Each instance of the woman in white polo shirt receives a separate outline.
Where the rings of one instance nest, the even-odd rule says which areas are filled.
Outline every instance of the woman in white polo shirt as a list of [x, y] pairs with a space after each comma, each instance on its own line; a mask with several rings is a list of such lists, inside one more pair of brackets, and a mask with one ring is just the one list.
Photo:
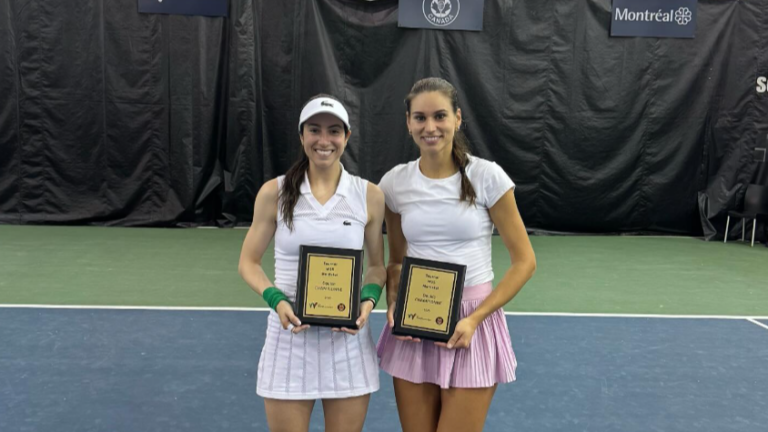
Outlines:
[[[468, 154], [467, 140], [460, 130], [461, 116], [455, 88], [445, 80], [432, 77], [416, 82], [406, 99], [407, 127], [420, 151], [420, 159], [394, 167], [378, 183], [385, 195], [389, 254], [387, 286], [388, 322], [377, 345], [381, 368], [392, 376], [400, 419], [404, 432], [482, 431], [490, 404], [497, 384], [514, 381], [516, 363], [502, 307], [513, 298], [536, 270], [535, 256], [515, 202], [513, 182], [497, 164]], [[406, 256], [467, 265], [459, 321], [449, 342], [443, 344], [392, 335], [393, 315], [398, 292], [402, 259]], [[494, 290], [491, 243], [494, 224], [510, 254], [512, 264]]]
[[[377, 186], [345, 171], [340, 161], [351, 133], [347, 111], [338, 100], [326, 95], [318, 95], [306, 103], [299, 117], [299, 136], [303, 151], [300, 159], [286, 174], [264, 184], [255, 200], [253, 222], [244, 241], [238, 271], [252, 289], [262, 295], [271, 308], [268, 318], [266, 339], [258, 366], [257, 394], [264, 398], [268, 424], [271, 431], [307, 431], [312, 410], [316, 399], [322, 400], [327, 431], [362, 431], [371, 393], [379, 389], [378, 369], [374, 344], [366, 321], [378, 298], [386, 278], [382, 232], [384, 196]], [[368, 268], [364, 277], [358, 330], [303, 325], [294, 314], [292, 303], [295, 299], [300, 244], [366, 250]], [[261, 265], [262, 256], [274, 237], [275, 281], [271, 283]]]

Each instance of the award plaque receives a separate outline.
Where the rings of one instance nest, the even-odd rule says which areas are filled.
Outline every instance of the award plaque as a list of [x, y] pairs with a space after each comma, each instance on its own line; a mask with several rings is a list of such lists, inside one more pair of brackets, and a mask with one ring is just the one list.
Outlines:
[[459, 318], [461, 300], [467, 266], [455, 264], [405, 257], [403, 261], [392, 334], [442, 342], [447, 342], [452, 335]]
[[360, 301], [363, 264], [363, 250], [332, 248], [301, 245], [300, 250], [296, 300], [294, 313], [303, 324], [355, 329], [360, 310]]

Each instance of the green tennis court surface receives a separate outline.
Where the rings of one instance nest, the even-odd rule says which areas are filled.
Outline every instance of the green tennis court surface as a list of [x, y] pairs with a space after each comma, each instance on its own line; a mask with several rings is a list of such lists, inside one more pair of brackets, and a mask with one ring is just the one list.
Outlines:
[[[165, 229], [25, 226], [0, 226], [0, 304], [15, 304], [185, 306], [210, 307], [264, 307], [260, 298], [246, 286], [237, 273], [238, 256], [246, 230], [218, 229]], [[546, 312], [767, 316], [768, 312], [768, 249], [759, 244], [753, 248], [739, 242], [707, 242], [691, 238], [663, 237], [533, 236], [532, 240], [538, 261], [538, 271], [526, 287], [507, 307], [507, 311]], [[500, 239], [494, 236], [494, 266], [497, 282], [509, 264], [509, 257]], [[270, 248], [263, 261], [268, 275], [272, 274], [274, 257]]]

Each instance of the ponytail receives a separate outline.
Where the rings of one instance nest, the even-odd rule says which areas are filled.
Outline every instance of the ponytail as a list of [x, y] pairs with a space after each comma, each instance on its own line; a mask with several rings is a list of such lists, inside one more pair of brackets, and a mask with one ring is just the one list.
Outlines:
[[454, 135], [452, 149], [452, 158], [461, 173], [461, 182], [460, 201], [468, 202], [469, 206], [474, 206], [476, 199], [476, 193], [466, 173], [466, 167], [469, 162], [468, 140], [462, 131], [457, 130]]
[[283, 185], [279, 194], [280, 208], [284, 222], [291, 231], [293, 230], [294, 209], [301, 194], [300, 189], [302, 182], [303, 182], [309, 166], [309, 160], [306, 154], [302, 151], [299, 160], [291, 166], [285, 175]]

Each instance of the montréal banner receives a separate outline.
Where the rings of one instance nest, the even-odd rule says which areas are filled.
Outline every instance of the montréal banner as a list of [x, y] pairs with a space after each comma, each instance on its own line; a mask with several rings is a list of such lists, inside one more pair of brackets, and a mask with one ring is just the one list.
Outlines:
[[694, 38], [696, 28], [697, 0], [613, 0], [612, 11], [611, 36], [629, 36], [679, 38]]

